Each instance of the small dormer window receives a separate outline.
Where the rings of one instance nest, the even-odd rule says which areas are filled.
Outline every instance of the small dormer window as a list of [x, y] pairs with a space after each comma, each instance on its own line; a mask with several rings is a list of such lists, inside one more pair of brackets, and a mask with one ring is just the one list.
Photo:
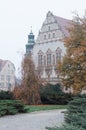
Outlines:
[[50, 34], [48, 34], [48, 38], [50, 39]]
[[55, 33], [53, 33], [53, 38], [55, 38]]
[[44, 40], [46, 40], [46, 35], [44, 35]]
[[48, 31], [50, 31], [50, 25], [48, 28]]

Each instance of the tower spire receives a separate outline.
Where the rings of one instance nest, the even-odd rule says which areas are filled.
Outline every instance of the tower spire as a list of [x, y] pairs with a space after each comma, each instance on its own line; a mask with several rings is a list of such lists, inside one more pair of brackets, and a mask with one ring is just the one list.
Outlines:
[[32, 32], [32, 26], [30, 26], [31, 30], [31, 34]]
[[32, 31], [32, 25], [31, 28], [30, 26], [31, 30], [28, 36], [28, 43], [26, 45], [26, 54], [31, 54], [32, 52], [33, 47], [35, 42], [34, 37], [35, 37]]

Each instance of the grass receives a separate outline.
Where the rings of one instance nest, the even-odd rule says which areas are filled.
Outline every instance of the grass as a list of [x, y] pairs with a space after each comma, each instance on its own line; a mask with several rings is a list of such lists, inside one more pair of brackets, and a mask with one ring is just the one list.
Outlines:
[[67, 109], [67, 105], [28, 105], [30, 106], [26, 106], [26, 108], [28, 111], [29, 112], [41, 111], [46, 110], [50, 110], [63, 109]]

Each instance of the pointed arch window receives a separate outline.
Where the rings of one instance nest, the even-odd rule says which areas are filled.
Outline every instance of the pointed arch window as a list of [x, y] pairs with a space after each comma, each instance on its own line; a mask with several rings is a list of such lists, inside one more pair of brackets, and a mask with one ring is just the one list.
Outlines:
[[47, 65], [51, 65], [51, 54], [47, 54]]
[[48, 28], [48, 31], [50, 31], [50, 25]]
[[56, 53], [56, 62], [60, 62], [61, 60], [61, 49], [59, 48], [57, 48]]
[[55, 55], [53, 55], [53, 65], [55, 65]]
[[50, 32], [48, 35], [49, 40], [51, 36], [50, 37]]
[[38, 66], [40, 66], [40, 67], [44, 65], [44, 59], [43, 52], [41, 51], [39, 51], [38, 56]]
[[44, 56], [44, 66], [46, 66], [46, 56]]
[[52, 63], [52, 53], [50, 49], [48, 49], [47, 54], [47, 66], [51, 65]]
[[55, 38], [55, 33], [53, 33], [53, 38]]
[[44, 35], [44, 40], [46, 40], [46, 35]]
[[56, 61], [60, 61], [61, 59], [61, 52], [57, 52], [56, 55]]

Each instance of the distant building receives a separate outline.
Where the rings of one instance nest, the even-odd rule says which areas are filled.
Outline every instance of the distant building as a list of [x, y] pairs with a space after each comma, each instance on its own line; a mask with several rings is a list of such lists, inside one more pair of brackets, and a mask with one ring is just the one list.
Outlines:
[[39, 32], [38, 36], [35, 42], [34, 37], [34, 36], [32, 32], [28, 35], [28, 43], [26, 45], [26, 55], [31, 54], [34, 62], [35, 64], [35, 68], [39, 76], [46, 82], [54, 84], [59, 83], [61, 83], [61, 80], [59, 71], [57, 67], [57, 65], [61, 60], [63, 56], [66, 51], [65, 46], [64, 48], [64, 43], [62, 39], [66, 36], [68, 36], [68, 30], [67, 32], [66, 27], [68, 27], [70, 22], [70, 20], [53, 15], [54, 14], [49, 11], [46, 16], [45, 21], [44, 21], [40, 31]]
[[7, 60], [1, 60], [0, 58], [0, 90], [8, 91], [12, 91], [14, 89], [15, 85], [15, 68], [13, 63]]

